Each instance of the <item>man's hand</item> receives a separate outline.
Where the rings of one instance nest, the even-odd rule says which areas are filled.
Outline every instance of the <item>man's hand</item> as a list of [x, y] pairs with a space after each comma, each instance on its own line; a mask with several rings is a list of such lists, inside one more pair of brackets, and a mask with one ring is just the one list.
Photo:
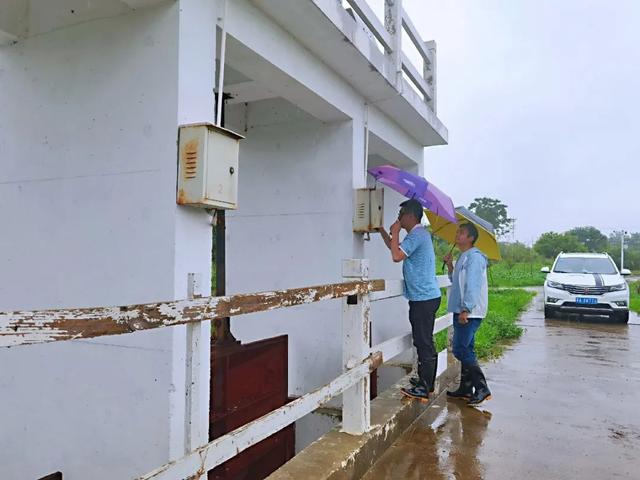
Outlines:
[[400, 221], [396, 221], [391, 225], [390, 230], [391, 236], [395, 236], [396, 237], [398, 236], [401, 229], [401, 226]]
[[453, 262], [453, 255], [450, 253], [446, 255], [445, 256], [443, 259], [446, 265], [450, 271], [452, 271], [454, 267]]
[[460, 324], [464, 325], [468, 323], [468, 312], [466, 311], [464, 311], [459, 314], [458, 320]]

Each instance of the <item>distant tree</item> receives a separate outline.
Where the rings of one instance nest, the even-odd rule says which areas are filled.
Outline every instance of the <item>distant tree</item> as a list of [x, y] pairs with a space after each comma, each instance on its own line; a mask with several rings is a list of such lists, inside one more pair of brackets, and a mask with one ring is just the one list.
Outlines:
[[498, 237], [502, 237], [511, 231], [513, 226], [513, 219], [509, 218], [507, 212], [507, 205], [496, 199], [486, 197], [476, 198], [467, 208], [480, 217], [489, 222], [493, 225], [495, 232]]
[[584, 227], [577, 227], [570, 230], [567, 233], [576, 237], [586, 248], [590, 252], [603, 252], [607, 250], [609, 240], [601, 231], [594, 227], [590, 226], [586, 226]]
[[559, 252], [583, 252], [587, 250], [584, 244], [581, 243], [574, 235], [567, 233], [548, 232], [541, 235], [534, 245], [534, 250], [547, 259], [553, 259]]
[[531, 248], [520, 242], [515, 242], [511, 243], [501, 242], [500, 247], [501, 255], [504, 262], [509, 266], [520, 263], [526, 263], [535, 261], [537, 255]]

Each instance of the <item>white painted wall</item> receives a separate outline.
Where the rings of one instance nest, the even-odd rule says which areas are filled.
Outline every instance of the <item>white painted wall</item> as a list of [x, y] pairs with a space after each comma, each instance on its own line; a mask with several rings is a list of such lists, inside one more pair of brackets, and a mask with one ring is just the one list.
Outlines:
[[[240, 149], [239, 210], [227, 216], [227, 290], [228, 294], [305, 286], [341, 281], [341, 259], [350, 256], [352, 246], [351, 221], [351, 122], [321, 123], [282, 100], [268, 100], [250, 104], [247, 111], [248, 128]], [[243, 343], [284, 333], [289, 334], [289, 389], [291, 394], [300, 395], [331, 380], [341, 369], [340, 314], [340, 301], [331, 301], [232, 319], [232, 331]]]
[[[228, 294], [289, 288], [341, 281], [341, 259], [361, 255], [371, 260], [371, 278], [402, 278], [401, 265], [393, 263], [388, 250], [379, 236], [374, 234], [369, 242], [352, 233], [352, 181], [362, 163], [351, 160], [364, 150], [353, 143], [364, 138], [358, 131], [364, 125], [353, 121], [322, 123], [280, 98], [227, 107], [227, 125], [247, 136], [240, 148], [239, 209], [227, 215], [227, 262]], [[302, 395], [326, 383], [340, 373], [342, 354], [340, 301], [332, 301], [232, 319], [231, 330], [240, 341], [247, 342], [282, 334], [289, 334], [289, 391], [291, 395]], [[406, 301], [402, 298], [372, 304], [372, 332], [374, 344], [409, 331]], [[297, 424], [299, 438], [298, 447], [306, 446], [318, 432], [324, 432], [326, 421], [313, 413]], [[388, 227], [395, 219], [402, 196], [387, 189], [385, 193], [385, 223]], [[382, 161], [378, 156], [372, 162]]]
[[[90, 22], [37, 36], [11, 47], [0, 47], [0, 223], [6, 228], [0, 239], [0, 310], [139, 303], [186, 297], [188, 271], [199, 273], [203, 293], [209, 290], [210, 229], [206, 212], [175, 207], [176, 133], [178, 123], [212, 121], [213, 63], [216, 37], [206, 30], [215, 16], [215, 4], [206, 0], [184, 0], [137, 13]], [[372, 259], [372, 277], [401, 277], [399, 265], [393, 265], [379, 237], [366, 244], [351, 232], [353, 186], [364, 185], [364, 102], [356, 91], [245, 0], [231, 6], [230, 32], [269, 59], [257, 64], [231, 41], [230, 61], [244, 74], [256, 73], [265, 87], [277, 86], [291, 100], [326, 120], [325, 124], [283, 100], [268, 100], [230, 108], [228, 125], [248, 135], [241, 145], [238, 212], [228, 214], [228, 293], [247, 292], [341, 281], [341, 259], [360, 255]], [[60, 469], [67, 479], [128, 478], [154, 468], [179, 455], [184, 445], [184, 359], [188, 349], [184, 326], [169, 330], [0, 351], [0, 391], [4, 408], [0, 412], [0, 478], [35, 478]], [[331, 380], [341, 369], [340, 300], [234, 319], [231, 330], [244, 342], [285, 333], [289, 335], [290, 394], [300, 395]], [[419, 144], [371, 106], [369, 114], [370, 128], [402, 158], [417, 160], [421, 155]], [[401, 300], [373, 308], [374, 343], [406, 330], [408, 323]], [[394, 219], [399, 198], [387, 197], [387, 224]]]
[[[371, 259], [371, 278], [402, 278], [401, 266], [392, 262], [388, 251], [379, 236], [372, 234], [370, 242], [363, 242], [361, 236], [351, 233], [353, 122], [322, 123], [282, 100], [267, 100], [243, 106], [231, 106], [228, 111], [229, 125], [246, 133], [240, 151], [239, 210], [227, 216], [228, 293], [236, 293], [295, 287], [340, 281], [341, 259], [350, 257], [360, 247], [365, 257]], [[274, 312], [263, 313], [232, 320], [232, 331], [244, 342], [284, 333], [290, 334], [290, 392], [299, 396], [333, 378], [340, 371], [341, 355], [339, 302], [330, 302]], [[377, 343], [407, 331], [406, 302], [401, 299], [375, 303], [373, 307], [373, 340]], [[402, 197], [388, 189], [385, 193], [385, 222], [388, 226], [395, 220]]]
[[[180, 237], [189, 226], [176, 225], [175, 187], [178, 104], [178, 7], [174, 2], [151, 10], [74, 26], [29, 39], [14, 46], [0, 48], [0, 223], [4, 228], [0, 240], [0, 310], [124, 304], [168, 300], [186, 289], [186, 278], [176, 265], [176, 248], [187, 248]], [[155, 468], [169, 459], [170, 391], [185, 387], [172, 384], [172, 344], [181, 339], [178, 329], [0, 351], [0, 426], [0, 479], [36, 478], [60, 469], [66, 480], [128, 478]], [[208, 282], [208, 265], [204, 265], [204, 280]], [[194, 222], [185, 216], [180, 222]]]

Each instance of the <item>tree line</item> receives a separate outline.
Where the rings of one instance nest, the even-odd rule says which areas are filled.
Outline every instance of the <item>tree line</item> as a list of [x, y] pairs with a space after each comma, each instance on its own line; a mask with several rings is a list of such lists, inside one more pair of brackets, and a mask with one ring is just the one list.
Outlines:
[[[624, 234], [625, 253], [624, 258], [624, 267], [634, 270], [640, 270], [640, 232], [629, 233], [622, 231], [615, 231], [608, 236], [593, 226], [579, 226], [564, 232], [547, 232], [542, 234], [531, 247], [519, 242], [500, 242], [500, 248], [503, 259], [507, 265], [513, 265], [517, 263], [532, 263], [550, 262], [561, 252], [583, 252], [608, 253], [620, 268], [621, 239]], [[515, 221], [508, 216], [507, 206], [498, 199], [484, 197], [475, 199], [467, 208], [493, 225], [498, 238], [504, 238], [513, 228]], [[450, 247], [441, 241], [434, 239], [437, 253], [444, 255]]]
[[625, 252], [624, 266], [633, 270], [640, 269], [640, 232], [628, 233], [621, 231], [616, 231], [607, 236], [595, 227], [589, 226], [577, 227], [562, 233], [552, 232], [546, 232], [540, 236], [533, 246], [535, 252], [548, 259], [553, 259], [559, 252], [605, 252], [609, 254], [620, 268], [622, 235], [624, 235]]

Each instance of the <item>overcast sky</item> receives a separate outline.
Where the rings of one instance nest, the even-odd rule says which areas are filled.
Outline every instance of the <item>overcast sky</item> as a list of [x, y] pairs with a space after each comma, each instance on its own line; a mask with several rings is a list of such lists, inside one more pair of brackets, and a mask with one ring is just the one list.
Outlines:
[[426, 149], [426, 176], [454, 198], [456, 204], [468, 205], [473, 198], [484, 196], [498, 198], [508, 205], [509, 214], [517, 219], [515, 238], [528, 243], [547, 230], [563, 231], [574, 226], [593, 225], [608, 233], [614, 229], [640, 230], [640, 1], [540, 0], [404, 0], [404, 4], [425, 40], [436, 39], [438, 46], [438, 116], [449, 129], [449, 145]]

